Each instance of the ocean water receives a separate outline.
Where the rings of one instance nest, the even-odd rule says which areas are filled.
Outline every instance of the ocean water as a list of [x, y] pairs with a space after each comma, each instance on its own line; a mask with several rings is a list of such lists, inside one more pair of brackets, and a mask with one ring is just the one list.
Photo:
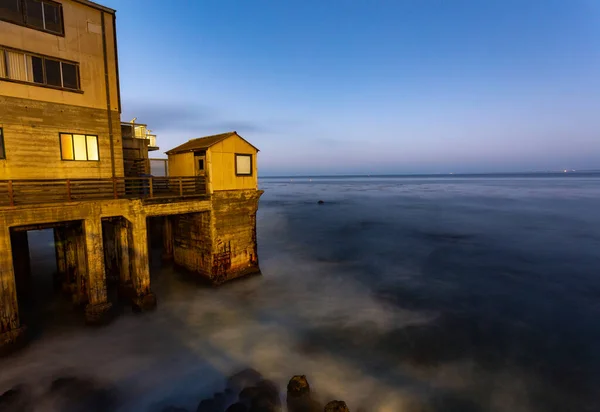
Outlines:
[[33, 270], [36, 275], [43, 328], [25, 350], [0, 361], [0, 393], [19, 383], [28, 384], [38, 411], [58, 410], [46, 391], [52, 378], [70, 374], [88, 377], [114, 391], [119, 411], [158, 411], [171, 404], [194, 410], [200, 399], [222, 389], [223, 378], [249, 365], [284, 387], [293, 374], [305, 374], [322, 400], [344, 399], [351, 409], [386, 412], [451, 411], [600, 411], [600, 174], [553, 175], [307, 178], [263, 178], [258, 223], [259, 257], [263, 275], [231, 283], [217, 289], [204, 288], [160, 261], [158, 252], [151, 257], [152, 284], [160, 302], [156, 312], [139, 315], [126, 312], [105, 328], [84, 328], [77, 314], [69, 314], [64, 304], [50, 297], [49, 278], [54, 266], [51, 232], [30, 232]]

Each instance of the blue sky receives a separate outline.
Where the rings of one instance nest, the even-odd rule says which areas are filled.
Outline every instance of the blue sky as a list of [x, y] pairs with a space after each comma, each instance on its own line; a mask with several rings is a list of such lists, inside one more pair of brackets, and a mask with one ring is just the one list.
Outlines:
[[600, 169], [600, 1], [592, 0], [213, 0], [183, 1], [134, 0], [103, 0], [103, 4], [116, 9], [124, 122], [135, 117], [157, 133], [162, 152], [194, 137], [234, 130], [260, 148], [259, 174], [445, 173], [577, 169]]

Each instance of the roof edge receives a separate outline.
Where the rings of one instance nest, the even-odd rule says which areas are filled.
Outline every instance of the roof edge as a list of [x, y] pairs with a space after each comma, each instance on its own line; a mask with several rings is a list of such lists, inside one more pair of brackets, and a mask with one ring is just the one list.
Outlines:
[[116, 14], [116, 10], [102, 5], [89, 0], [71, 0], [73, 1], [96, 9], [99, 10], [110, 13], [111, 14]]

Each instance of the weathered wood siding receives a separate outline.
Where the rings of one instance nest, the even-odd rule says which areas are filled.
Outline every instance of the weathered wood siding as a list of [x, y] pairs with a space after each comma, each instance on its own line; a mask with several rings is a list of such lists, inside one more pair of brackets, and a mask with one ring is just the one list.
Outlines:
[[[108, 114], [106, 110], [45, 102], [41, 101], [0, 96], [0, 125], [3, 129], [5, 143], [6, 159], [0, 161], [0, 179], [19, 179], [108, 178], [112, 177]], [[99, 161], [66, 161], [61, 159], [59, 136], [60, 132], [98, 135]], [[112, 117], [114, 148], [115, 172], [117, 177], [123, 176], [123, 162], [119, 112], [112, 112]]]
[[[257, 152], [255, 148], [242, 139], [234, 135], [210, 147], [207, 151], [206, 158], [210, 191], [253, 189], [257, 190]], [[235, 161], [235, 154], [248, 154], [252, 155], [252, 176], [236, 176]]]
[[194, 152], [186, 152], [188, 153], [173, 154], [168, 156], [168, 170], [169, 176], [173, 177], [184, 176], [192, 176], [195, 174], [194, 163]]

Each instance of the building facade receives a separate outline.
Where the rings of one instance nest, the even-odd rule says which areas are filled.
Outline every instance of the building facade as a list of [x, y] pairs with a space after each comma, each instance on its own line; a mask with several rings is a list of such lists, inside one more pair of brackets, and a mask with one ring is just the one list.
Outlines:
[[120, 127], [120, 100], [116, 32], [115, 11], [86, 0], [5, 0], [0, 3], [0, 122], [3, 152], [0, 161], [0, 179], [93, 178], [106, 178], [123, 176], [122, 146]]
[[87, 323], [104, 323], [115, 315], [114, 305], [129, 304], [136, 310], [153, 309], [157, 301], [150, 284], [149, 263], [149, 234], [154, 226], [159, 228], [164, 257], [215, 285], [246, 274], [259, 273], [256, 239], [256, 214], [261, 193], [257, 186], [257, 150], [235, 133], [206, 148], [202, 166], [209, 168], [199, 172], [201, 153], [192, 152], [190, 165], [188, 155], [173, 160], [169, 176], [150, 176], [148, 151], [157, 150], [156, 139], [141, 123], [121, 123], [121, 114], [115, 11], [87, 0], [0, 0], [0, 351], [17, 346], [25, 338], [28, 320], [20, 308], [31, 299], [32, 277], [29, 260], [28, 230], [53, 229], [56, 255], [56, 286], [72, 301], [74, 309], [83, 309]]

